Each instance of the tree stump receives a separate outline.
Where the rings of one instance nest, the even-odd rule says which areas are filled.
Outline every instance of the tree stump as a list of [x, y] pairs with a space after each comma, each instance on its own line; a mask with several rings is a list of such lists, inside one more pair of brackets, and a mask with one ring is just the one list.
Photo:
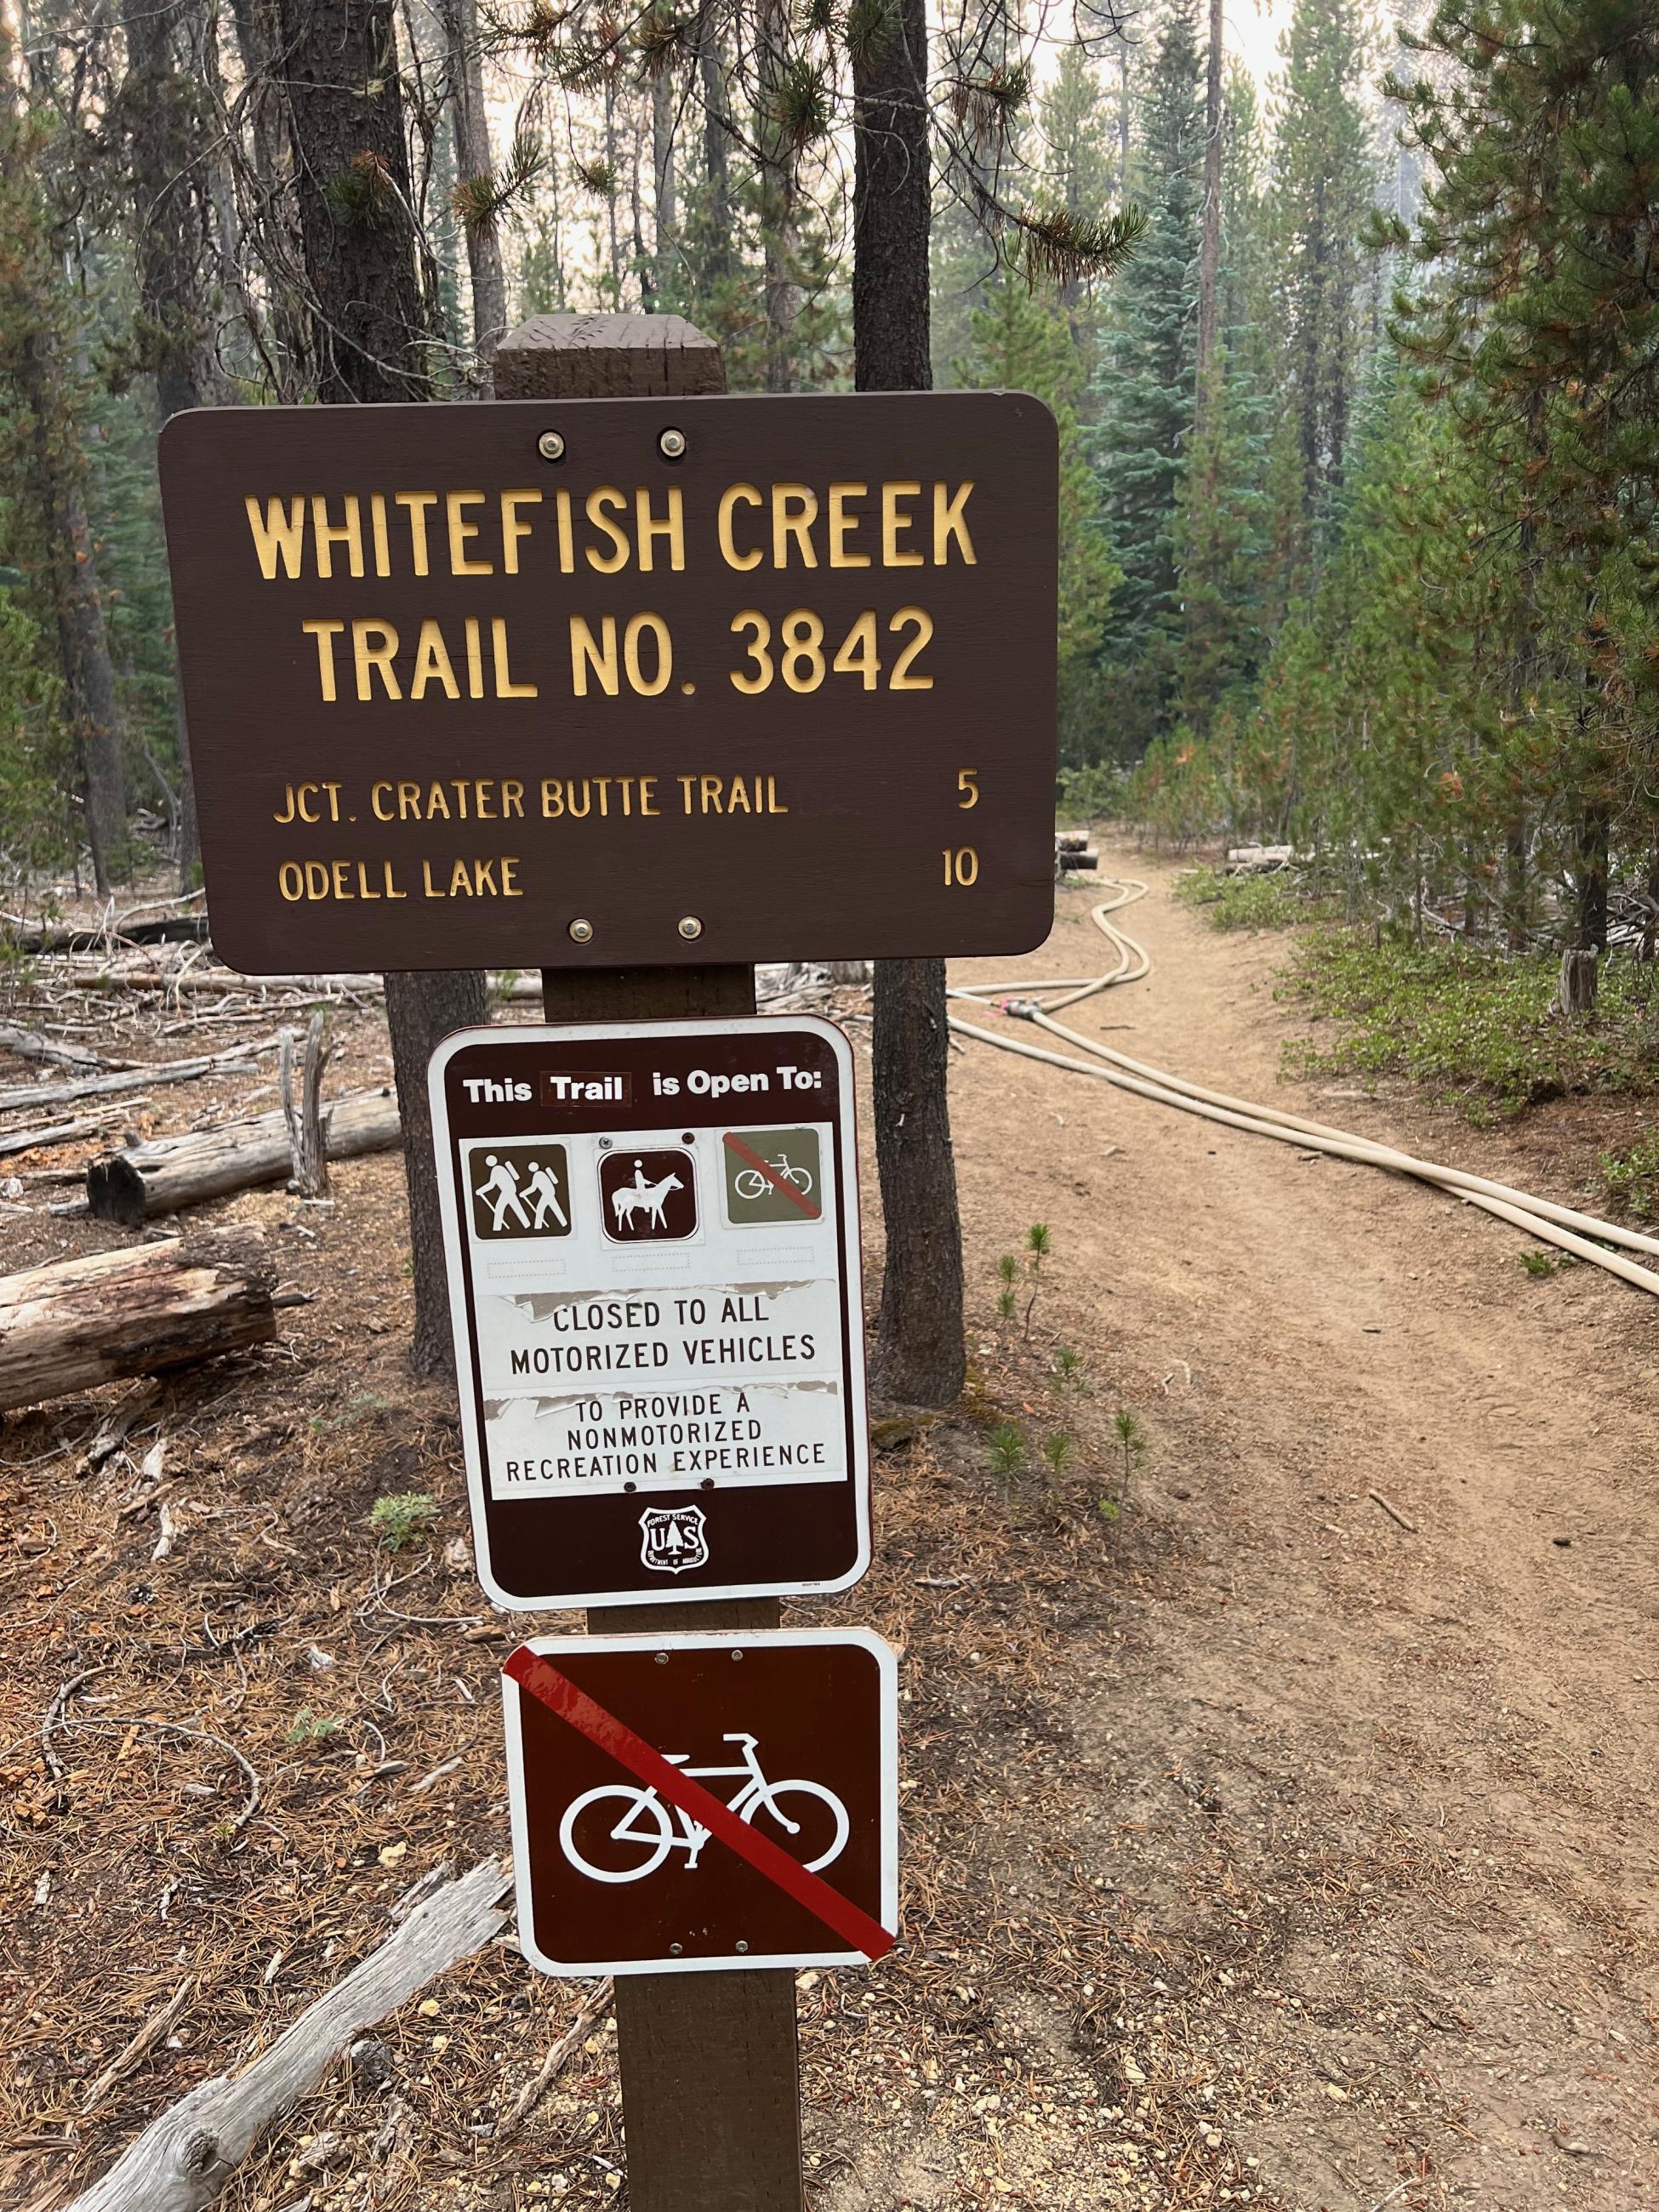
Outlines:
[[1593, 949], [1569, 948], [1562, 955], [1557, 1000], [1562, 1014], [1574, 1018], [1594, 1012], [1596, 1004], [1599, 979], [1598, 957]]

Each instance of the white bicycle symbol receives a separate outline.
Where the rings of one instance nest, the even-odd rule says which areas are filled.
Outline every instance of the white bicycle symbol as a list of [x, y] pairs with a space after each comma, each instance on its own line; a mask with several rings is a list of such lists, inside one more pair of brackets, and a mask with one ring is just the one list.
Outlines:
[[[680, 1809], [666, 1805], [653, 1788], [611, 1783], [588, 1790], [570, 1802], [560, 1821], [559, 1839], [566, 1858], [580, 1873], [596, 1881], [616, 1884], [643, 1881], [663, 1864], [672, 1850], [686, 1851], [685, 1871], [693, 1870], [710, 1832]], [[687, 1754], [667, 1754], [669, 1761], [698, 1780], [742, 1778], [742, 1786], [726, 1801], [730, 1810], [751, 1826], [763, 1811], [790, 1837], [799, 1836], [809, 1814], [803, 1801], [809, 1799], [829, 1809], [835, 1826], [830, 1846], [806, 1863], [808, 1872], [817, 1872], [839, 1856], [849, 1837], [849, 1817], [840, 1798], [823, 1785], [801, 1778], [770, 1783], [761, 1767], [753, 1734], [727, 1733], [723, 1741], [742, 1747], [742, 1763], [736, 1765], [689, 1766]], [[596, 1807], [605, 1807], [599, 1832], [590, 1838], [590, 1848], [604, 1839], [644, 1851], [635, 1863], [618, 1869], [598, 1865], [576, 1845], [575, 1831], [582, 1815]], [[802, 1817], [793, 1820], [779, 1801], [793, 1797]], [[602, 1824], [614, 1805], [618, 1815], [606, 1837]]]
[[[738, 1171], [733, 1178], [733, 1189], [738, 1197], [749, 1200], [760, 1199], [773, 1187], [769, 1179], [756, 1168], [745, 1168]], [[793, 1185], [805, 1196], [811, 1196], [813, 1186], [813, 1178], [809, 1170], [792, 1164], [783, 1152], [767, 1164], [784, 1181]]]

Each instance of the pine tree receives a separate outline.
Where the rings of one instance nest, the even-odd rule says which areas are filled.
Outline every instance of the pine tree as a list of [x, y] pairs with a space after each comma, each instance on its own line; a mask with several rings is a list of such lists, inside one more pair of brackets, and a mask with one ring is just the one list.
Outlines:
[[1375, 198], [1376, 162], [1362, 92], [1370, 64], [1364, 16], [1358, 0], [1298, 0], [1279, 47], [1285, 68], [1275, 82], [1269, 235], [1276, 273], [1273, 309], [1282, 349], [1282, 374], [1300, 463], [1299, 512], [1291, 520], [1301, 568], [1305, 572], [1316, 530], [1341, 477], [1362, 360], [1368, 259], [1359, 240]]
[[1177, 495], [1194, 416], [1196, 287], [1204, 145], [1202, 66], [1192, 0], [1176, 0], [1160, 23], [1146, 92], [1144, 136], [1137, 149], [1137, 189], [1148, 207], [1148, 230], [1114, 285], [1111, 319], [1092, 393], [1098, 426], [1091, 441], [1110, 544], [1124, 577], [1115, 596], [1104, 665], [1114, 701], [1115, 744], [1132, 758], [1167, 724], [1175, 684], [1181, 620], [1176, 546]]
[[973, 356], [958, 368], [958, 381], [982, 386], [1030, 391], [1048, 404], [1056, 417], [1059, 447], [1059, 616], [1057, 655], [1060, 762], [1065, 766], [1080, 766], [1100, 757], [1103, 710], [1097, 664], [1112, 595], [1121, 573], [1112, 557], [1101, 508], [1100, 484], [1088, 462], [1075, 408], [1083, 386], [1083, 365], [1065, 307], [1052, 294], [1030, 289], [1021, 278], [1003, 275], [993, 284], [972, 322]]

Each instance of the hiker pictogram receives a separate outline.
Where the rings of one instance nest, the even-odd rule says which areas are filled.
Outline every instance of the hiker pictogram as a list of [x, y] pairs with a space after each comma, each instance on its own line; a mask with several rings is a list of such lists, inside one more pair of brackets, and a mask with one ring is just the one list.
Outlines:
[[563, 1237], [571, 1231], [568, 1164], [564, 1146], [544, 1140], [526, 1145], [474, 1147], [469, 1155], [468, 1171], [475, 1233], [483, 1238]]

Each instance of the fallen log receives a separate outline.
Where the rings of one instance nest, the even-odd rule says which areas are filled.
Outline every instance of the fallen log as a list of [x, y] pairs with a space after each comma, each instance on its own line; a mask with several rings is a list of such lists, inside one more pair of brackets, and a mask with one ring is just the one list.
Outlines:
[[429, 1895], [380, 1947], [302, 2014], [238, 2076], [219, 2075], [200, 2084], [150, 2124], [110, 2170], [75, 2201], [68, 2212], [198, 2212], [220, 2195], [236, 2168], [271, 2122], [314, 2089], [333, 2061], [360, 2032], [387, 2016], [433, 1979], [494, 1939], [507, 1922], [501, 1903], [512, 1877], [491, 1860]]
[[21, 1058], [42, 1060], [85, 1071], [97, 1071], [108, 1066], [108, 1061], [90, 1049], [48, 1037], [40, 1032], [0, 1024], [0, 1048]]
[[[34, 1150], [64, 1145], [99, 1135], [106, 1127], [109, 1116], [53, 1124], [34, 1124], [0, 1134], [0, 1157], [27, 1153]], [[145, 1100], [133, 1099], [130, 1104], [148, 1103]]]
[[[288, 1122], [280, 1110], [223, 1125], [220, 1128], [155, 1139], [92, 1159], [87, 1169], [87, 1200], [91, 1217], [129, 1227], [217, 1196], [289, 1180], [293, 1164]], [[344, 1097], [322, 1112], [325, 1158], [336, 1160], [394, 1149], [402, 1139], [396, 1097], [384, 1090]]]
[[276, 1274], [261, 1238], [252, 1231], [198, 1234], [55, 1263], [0, 1279], [0, 1412], [123, 1380], [165, 1371], [272, 1340], [276, 1330], [271, 1296]]
[[132, 1066], [120, 1072], [57, 1085], [29, 1086], [0, 1091], [0, 1111], [72, 1103], [87, 1097], [118, 1095], [153, 1085], [192, 1080], [212, 1073], [248, 1072], [255, 1057], [275, 1048], [275, 1037], [256, 1043], [240, 1044], [220, 1054], [148, 1066]]

